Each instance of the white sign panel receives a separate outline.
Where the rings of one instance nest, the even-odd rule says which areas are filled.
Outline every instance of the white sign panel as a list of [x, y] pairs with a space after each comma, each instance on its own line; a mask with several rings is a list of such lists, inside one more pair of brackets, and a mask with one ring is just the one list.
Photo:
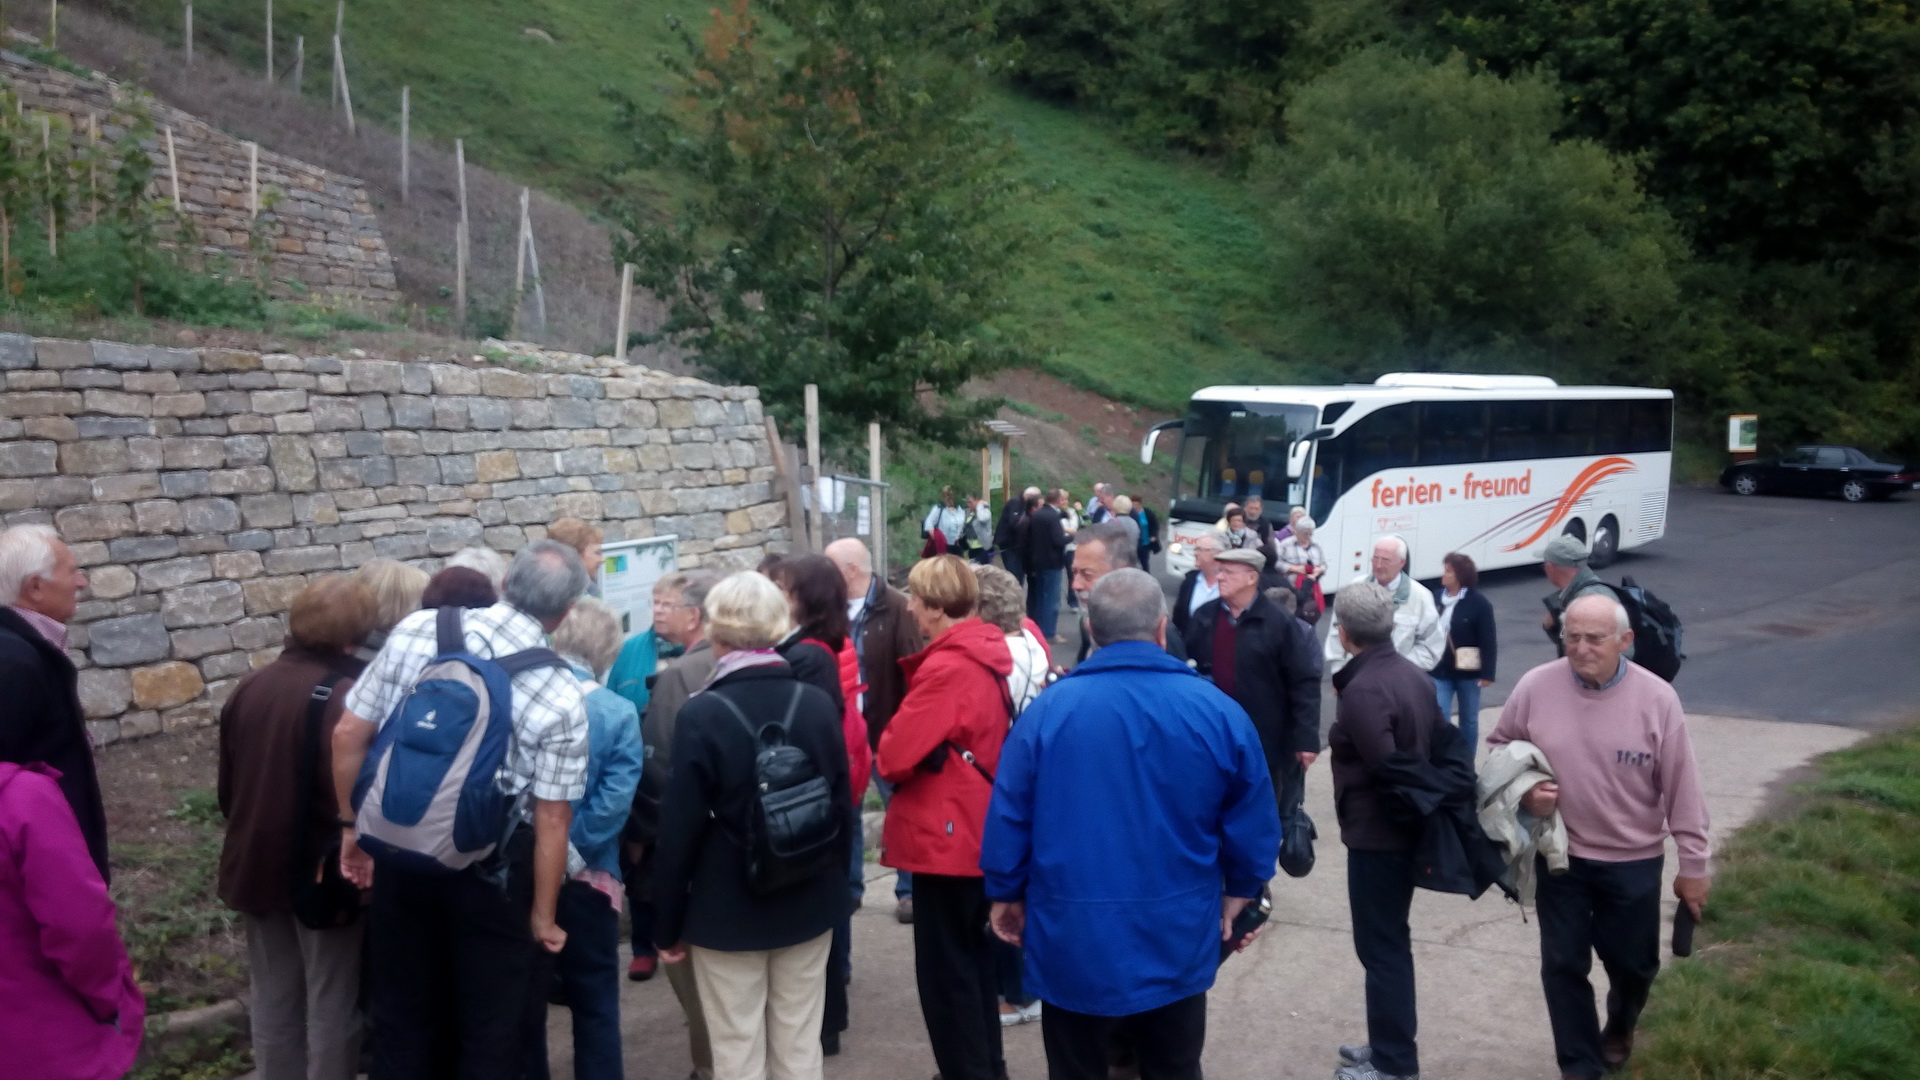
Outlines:
[[651, 628], [651, 598], [653, 585], [663, 577], [677, 570], [677, 535], [657, 537], [603, 544], [603, 563], [600, 576], [601, 596], [620, 619], [622, 632], [627, 634], [639, 633]]
[[867, 536], [871, 535], [872, 529], [872, 497], [868, 495], [858, 495], [857, 500], [857, 510], [856, 535]]

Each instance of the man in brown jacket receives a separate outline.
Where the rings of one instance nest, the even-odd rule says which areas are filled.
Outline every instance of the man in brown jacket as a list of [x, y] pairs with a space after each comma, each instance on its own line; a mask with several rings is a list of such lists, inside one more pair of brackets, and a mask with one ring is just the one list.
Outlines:
[[[839, 568], [848, 586], [850, 633], [859, 662], [861, 682], [866, 685], [861, 710], [867, 722], [869, 742], [876, 750], [881, 736], [906, 694], [906, 680], [898, 662], [925, 647], [925, 639], [906, 609], [907, 595], [879, 580], [873, 572], [871, 553], [863, 542], [852, 537], [833, 541], [823, 552]], [[897, 918], [902, 924], [913, 922], [912, 873], [900, 870], [896, 879]], [[890, 801], [892, 786], [876, 775], [875, 780], [884, 802]]]

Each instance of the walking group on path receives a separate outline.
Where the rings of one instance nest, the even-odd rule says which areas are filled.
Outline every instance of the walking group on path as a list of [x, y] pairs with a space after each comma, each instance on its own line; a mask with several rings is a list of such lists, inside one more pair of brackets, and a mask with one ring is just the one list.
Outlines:
[[[897, 871], [897, 918], [912, 925], [915, 978], [937, 1080], [1005, 1078], [1002, 1028], [1038, 1019], [1054, 1080], [1198, 1080], [1214, 973], [1288, 900], [1275, 872], [1310, 873], [1314, 827], [1302, 808], [1307, 770], [1330, 757], [1356, 954], [1365, 970], [1365, 1031], [1327, 1055], [1339, 1080], [1396, 1080], [1420, 1075], [1409, 909], [1416, 886], [1479, 896], [1491, 886], [1538, 907], [1544, 989], [1560, 1075], [1590, 1080], [1623, 1065], [1659, 963], [1660, 881], [1667, 837], [1679, 847], [1678, 899], [1696, 916], [1708, 893], [1707, 814], [1679, 701], [1669, 683], [1632, 661], [1637, 613], [1587, 568], [1585, 547], [1568, 536], [1547, 546], [1547, 629], [1563, 655], [1519, 678], [1477, 763], [1479, 692], [1497, 676], [1494, 621], [1471, 558], [1453, 553], [1433, 591], [1408, 578], [1406, 542], [1382, 536], [1367, 577], [1339, 585], [1324, 646], [1316, 639], [1328, 563], [1301, 511], [1276, 526], [1252, 498], [1201, 539], [1172, 603], [1148, 569], [1159, 528], [1145, 510], [1101, 484], [1083, 521], [1063, 491], [1030, 489], [995, 515], [947, 496], [927, 517], [928, 549], [896, 590], [856, 539], [726, 574], [704, 568], [669, 574], [654, 587], [651, 629], [629, 636], [591, 591], [601, 532], [570, 518], [510, 557], [467, 548], [434, 573], [386, 560], [311, 581], [293, 601], [279, 658], [241, 679], [220, 712], [219, 805], [228, 823], [217, 888], [247, 931], [254, 1057], [264, 1080], [346, 1080], [367, 1064], [373, 1079], [546, 1077], [549, 999], [571, 1008], [576, 1077], [622, 1077], [621, 917], [631, 926], [630, 980], [665, 972], [687, 1021], [692, 1073], [701, 1080], [816, 1080], [850, 1028], [851, 915], [864, 893], [862, 809], [870, 781], [887, 809], [877, 861]], [[54, 529], [30, 524], [0, 532], [0, 982], [0, 1073], [13, 1078], [120, 1077], [138, 1052], [144, 1008], [109, 901], [106, 820], [64, 637], [87, 579]], [[1069, 591], [1082, 625], [1079, 657], [1060, 656], [1057, 617]], [[1610, 979], [1603, 1020], [1588, 977], [1596, 954]], [[1339, 702], [1324, 743], [1318, 720], [1327, 675]]]

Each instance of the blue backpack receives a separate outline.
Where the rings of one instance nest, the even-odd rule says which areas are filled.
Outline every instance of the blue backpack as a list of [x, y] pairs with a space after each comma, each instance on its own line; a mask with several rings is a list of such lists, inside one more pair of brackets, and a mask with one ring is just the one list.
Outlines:
[[460, 607], [437, 609], [437, 655], [423, 668], [415, 684], [380, 729], [352, 791], [359, 845], [376, 860], [415, 871], [458, 872], [487, 858], [503, 843], [512, 824], [512, 803], [497, 782], [512, 740], [512, 677], [537, 667], [566, 665], [553, 651], [537, 647], [492, 660], [466, 651]]

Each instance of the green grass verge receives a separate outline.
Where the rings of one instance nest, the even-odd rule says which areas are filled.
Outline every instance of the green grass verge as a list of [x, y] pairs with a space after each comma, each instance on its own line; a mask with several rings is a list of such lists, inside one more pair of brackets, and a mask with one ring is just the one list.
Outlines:
[[1817, 779], [1803, 788], [1804, 801], [1784, 817], [1743, 827], [1722, 854], [1696, 960], [1674, 962], [1662, 978], [1644, 1019], [1632, 1070], [1635, 1077], [1712, 1080], [1910, 1080], [1920, 1076], [1920, 847], [1920, 731], [1910, 730], [1873, 739], [1820, 760]]

